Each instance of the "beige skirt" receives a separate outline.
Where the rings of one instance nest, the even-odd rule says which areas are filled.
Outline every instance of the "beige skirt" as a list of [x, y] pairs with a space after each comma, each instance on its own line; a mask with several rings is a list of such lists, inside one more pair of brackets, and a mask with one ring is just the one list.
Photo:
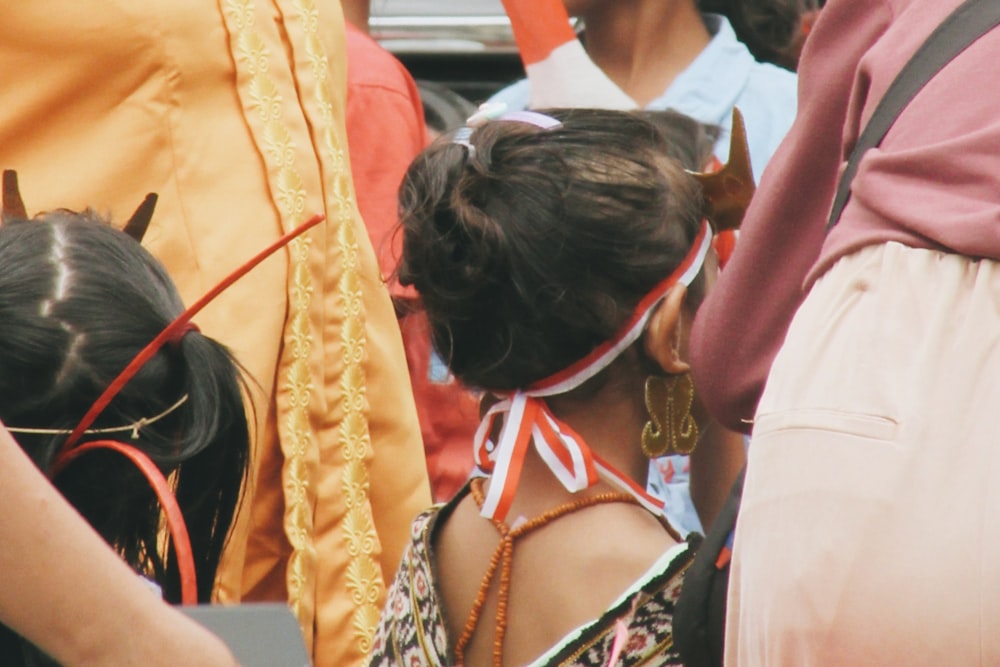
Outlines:
[[1000, 665], [1000, 264], [890, 243], [866, 248], [837, 262], [814, 286], [796, 315], [773, 367], [756, 416], [732, 565], [727, 623], [726, 666], [943, 665]]

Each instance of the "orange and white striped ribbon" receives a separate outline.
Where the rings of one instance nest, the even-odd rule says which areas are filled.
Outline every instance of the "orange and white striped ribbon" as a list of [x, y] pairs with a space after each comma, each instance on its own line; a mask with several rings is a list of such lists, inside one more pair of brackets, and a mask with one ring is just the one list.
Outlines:
[[[493, 405], [483, 418], [475, 436], [475, 461], [480, 470], [491, 474], [492, 479], [480, 513], [487, 518], [505, 520], [514, 498], [527, 452], [532, 444], [547, 466], [569, 492], [574, 493], [595, 485], [600, 478], [631, 495], [652, 512], [662, 515], [663, 503], [597, 455], [571, 427], [554, 416], [545, 404], [544, 397], [562, 394], [578, 387], [605, 369], [626, 349], [638, 340], [654, 310], [674, 285], [688, 285], [700, 271], [712, 242], [712, 235], [708, 223], [704, 221], [689, 253], [673, 273], [650, 291], [638, 304], [633, 314], [617, 335], [571, 366]], [[497, 420], [502, 414], [503, 424], [496, 442], [491, 437]]]

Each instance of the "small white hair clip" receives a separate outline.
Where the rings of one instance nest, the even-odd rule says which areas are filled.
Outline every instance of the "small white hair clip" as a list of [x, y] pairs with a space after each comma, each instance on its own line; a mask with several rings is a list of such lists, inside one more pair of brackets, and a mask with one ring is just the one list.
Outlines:
[[453, 137], [453, 143], [466, 147], [469, 158], [474, 158], [476, 150], [470, 139], [474, 130], [485, 125], [490, 121], [498, 119], [506, 113], [507, 105], [502, 102], [485, 102], [479, 106], [477, 111], [467, 118], [465, 126], [456, 131]]
[[457, 130], [453, 136], [452, 141], [455, 144], [463, 146], [467, 149], [469, 158], [475, 157], [475, 147], [470, 141], [472, 132], [472, 128], [466, 126]]
[[508, 107], [506, 103], [500, 102], [485, 102], [479, 106], [477, 111], [466, 119], [466, 126], [472, 128], [476, 128], [484, 126], [489, 121], [498, 119], [506, 113]]
[[469, 158], [475, 157], [475, 148], [471, 141], [471, 137], [474, 130], [482, 127], [491, 121], [507, 121], [524, 123], [532, 125], [544, 130], [560, 127], [562, 123], [557, 119], [541, 113], [527, 110], [507, 112], [507, 105], [502, 102], [486, 102], [479, 106], [478, 110], [466, 120], [466, 125], [455, 132], [452, 139], [453, 143], [467, 147]]

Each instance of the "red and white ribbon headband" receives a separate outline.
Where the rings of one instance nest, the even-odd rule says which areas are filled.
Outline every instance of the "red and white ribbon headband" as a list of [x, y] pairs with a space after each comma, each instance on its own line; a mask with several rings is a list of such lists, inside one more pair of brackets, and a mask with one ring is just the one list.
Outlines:
[[[492, 406], [482, 420], [475, 437], [475, 459], [478, 467], [493, 476], [480, 513], [485, 517], [504, 521], [512, 503], [528, 448], [533, 442], [540, 457], [568, 491], [574, 493], [593, 486], [599, 478], [632, 495], [650, 511], [661, 515], [664, 504], [598, 456], [571, 427], [552, 415], [542, 397], [561, 394], [575, 389], [605, 369], [626, 349], [638, 340], [654, 310], [674, 285], [689, 285], [701, 269], [713, 239], [708, 222], [704, 221], [688, 254], [671, 275], [657, 285], [640, 301], [631, 317], [614, 337], [571, 366]], [[489, 438], [496, 420], [500, 414], [505, 415], [497, 444]]]

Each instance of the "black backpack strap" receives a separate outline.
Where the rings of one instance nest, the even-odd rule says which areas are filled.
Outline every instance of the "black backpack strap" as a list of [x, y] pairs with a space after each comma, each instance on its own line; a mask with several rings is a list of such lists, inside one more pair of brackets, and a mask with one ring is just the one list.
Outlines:
[[685, 574], [685, 579], [674, 610], [673, 627], [674, 644], [686, 667], [722, 667], [725, 616], [730, 556], [733, 535], [739, 510], [746, 467], [737, 476], [723, 507], [699, 545], [694, 559]]
[[967, 0], [939, 25], [899, 73], [879, 103], [851, 153], [839, 183], [827, 226], [828, 231], [837, 223], [850, 195], [851, 185], [862, 156], [868, 150], [879, 145], [901, 112], [924, 86], [931, 79], [948, 63], [978, 39], [1000, 24], [1000, 0]]

